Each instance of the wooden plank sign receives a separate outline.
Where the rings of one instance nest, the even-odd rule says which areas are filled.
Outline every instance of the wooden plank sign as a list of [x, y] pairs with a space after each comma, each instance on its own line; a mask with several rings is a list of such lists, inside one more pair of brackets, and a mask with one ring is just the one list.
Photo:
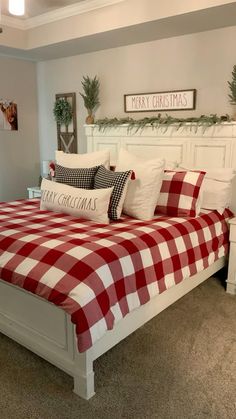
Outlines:
[[186, 90], [181, 90], [161, 92], [151, 93], [132, 94], [128, 94], [124, 95], [124, 106], [125, 112], [138, 112], [161, 111], [186, 110], [190, 110], [195, 109], [196, 101], [196, 89], [190, 89]]

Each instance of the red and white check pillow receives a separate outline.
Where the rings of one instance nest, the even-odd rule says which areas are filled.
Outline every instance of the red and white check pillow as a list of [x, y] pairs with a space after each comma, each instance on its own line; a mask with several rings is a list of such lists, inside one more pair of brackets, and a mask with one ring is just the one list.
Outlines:
[[155, 213], [161, 213], [170, 216], [175, 216], [179, 217], [184, 216], [195, 217], [198, 213], [198, 199], [201, 185], [205, 175], [205, 172], [199, 171], [171, 171], [165, 170], [164, 177]]

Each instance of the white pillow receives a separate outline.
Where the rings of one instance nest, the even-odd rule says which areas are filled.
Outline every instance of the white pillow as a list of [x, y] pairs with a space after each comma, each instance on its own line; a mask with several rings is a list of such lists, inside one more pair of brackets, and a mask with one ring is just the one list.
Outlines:
[[143, 220], [149, 220], [153, 218], [156, 205], [160, 191], [161, 186], [164, 173], [164, 169], [165, 159], [159, 159], [145, 160], [130, 153], [124, 149], [120, 149], [116, 167], [116, 171], [120, 171], [133, 170], [135, 174], [135, 180], [134, 180], [128, 184], [128, 188], [125, 199], [123, 208], [123, 212], [135, 218]]
[[[177, 161], [173, 161], [167, 160], [164, 159], [166, 158], [159, 157], [159, 159], [164, 160], [165, 160], [165, 166], [164, 169], [167, 170], [175, 170], [178, 166], [178, 165]], [[115, 170], [116, 169], [116, 165], [115, 164], [112, 166], [112, 170]]]
[[[234, 169], [230, 168], [203, 168], [199, 169], [198, 167], [191, 170], [202, 170], [206, 172], [201, 188], [201, 208], [206, 209], [217, 210], [221, 214], [223, 213], [225, 208], [229, 207], [231, 202], [232, 188], [232, 181], [235, 175], [234, 173]], [[181, 167], [186, 170], [190, 168], [181, 166]]]
[[180, 170], [184, 169], [185, 170], [198, 170], [206, 172], [205, 177], [205, 179], [209, 179], [216, 180], [222, 182], [231, 182], [235, 176], [235, 172], [233, 168], [209, 168], [195, 167], [189, 168], [191, 167], [181, 164], [180, 164], [178, 168]]
[[92, 220], [98, 223], [109, 224], [108, 211], [109, 203], [113, 187], [104, 189], [89, 190], [76, 188], [63, 184], [51, 181], [44, 178], [41, 185], [41, 195], [40, 210], [48, 210], [65, 213], [73, 216]]
[[226, 182], [218, 181], [213, 179], [205, 178], [202, 185], [202, 197], [201, 208], [208, 209], [217, 210], [221, 215], [224, 211], [224, 209], [229, 207], [231, 202], [232, 186], [231, 182]]
[[167, 160], [165, 162], [165, 170], [174, 170], [176, 169], [178, 165], [177, 161], [173, 161]]
[[110, 154], [109, 150], [96, 151], [96, 152], [81, 154], [69, 153], [65, 153], [62, 151], [56, 150], [55, 155], [56, 163], [62, 166], [69, 168], [88, 168], [96, 166], [103, 165], [109, 170], [110, 164]]

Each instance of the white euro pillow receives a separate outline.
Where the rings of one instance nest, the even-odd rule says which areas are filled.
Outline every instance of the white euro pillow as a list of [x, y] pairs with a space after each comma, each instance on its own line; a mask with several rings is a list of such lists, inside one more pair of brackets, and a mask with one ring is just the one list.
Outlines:
[[56, 163], [62, 166], [69, 168], [88, 168], [96, 166], [102, 165], [109, 169], [110, 165], [110, 154], [109, 150], [105, 150], [97, 151], [90, 153], [81, 154], [71, 153], [66, 153], [62, 151], [56, 150], [55, 153], [55, 157]]
[[226, 182], [218, 181], [213, 179], [205, 178], [202, 185], [202, 197], [201, 208], [208, 209], [217, 210], [221, 215], [224, 211], [226, 207], [227, 209], [230, 205], [232, 197], [232, 186], [231, 182]]
[[88, 219], [98, 223], [107, 224], [109, 223], [108, 210], [111, 195], [113, 188], [90, 190], [77, 188], [45, 179], [43, 178], [41, 186], [41, 196], [40, 209], [53, 211], [68, 214], [80, 218]]
[[123, 208], [123, 212], [132, 217], [143, 220], [149, 220], [153, 218], [162, 183], [164, 171], [165, 159], [156, 159], [146, 160], [131, 153], [124, 149], [120, 149], [117, 163], [115, 171], [120, 171], [133, 170], [135, 175], [135, 180], [129, 183], [128, 186]]

